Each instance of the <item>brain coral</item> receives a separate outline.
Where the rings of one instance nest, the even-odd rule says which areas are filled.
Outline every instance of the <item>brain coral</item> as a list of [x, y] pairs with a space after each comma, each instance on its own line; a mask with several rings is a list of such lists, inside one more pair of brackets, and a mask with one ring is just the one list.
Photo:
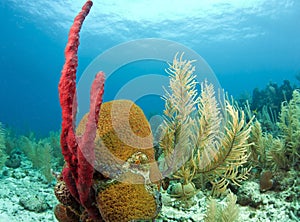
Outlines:
[[[135, 154], [140, 152], [146, 156], [150, 168], [150, 178], [152, 182], [161, 180], [161, 176], [156, 164], [153, 146], [153, 139], [150, 126], [142, 110], [135, 104], [131, 101], [127, 100], [114, 100], [102, 104], [98, 124], [98, 134], [96, 138], [96, 148], [95, 152], [96, 158], [95, 168], [107, 177], [114, 178], [124, 171], [124, 165], [127, 160]], [[79, 124], [77, 130], [77, 134], [81, 134], [84, 130], [87, 118], [86, 114]], [[136, 159], [136, 163], [140, 162]]]
[[124, 222], [141, 219], [145, 220], [149, 220], [155, 218], [158, 213], [159, 208], [157, 204], [159, 200], [156, 200], [154, 195], [153, 195], [147, 190], [143, 184], [136, 184], [116, 182], [107, 186], [104, 190], [98, 192], [97, 201], [100, 211], [102, 216], [105, 221], [113, 221]]
[[[98, 122], [98, 129], [97, 136], [95, 141], [96, 145], [95, 152], [96, 157], [95, 168], [98, 172], [94, 175], [94, 187], [97, 193], [96, 198], [101, 215], [105, 221], [127, 221], [141, 219], [152, 219], [156, 217], [160, 208], [160, 196], [158, 192], [161, 176], [156, 163], [153, 146], [153, 140], [150, 126], [142, 110], [135, 104], [128, 100], [114, 100], [114, 101], [103, 103], [100, 110], [100, 114]], [[80, 135], [84, 132], [84, 128], [87, 118], [86, 114], [79, 124], [77, 130], [77, 134]], [[97, 177], [97, 173], [101, 175]]]

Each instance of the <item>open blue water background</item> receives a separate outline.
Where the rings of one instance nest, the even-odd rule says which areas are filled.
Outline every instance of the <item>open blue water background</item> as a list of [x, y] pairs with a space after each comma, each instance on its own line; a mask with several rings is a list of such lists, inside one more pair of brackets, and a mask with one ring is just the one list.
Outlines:
[[[113, 1], [95, 1], [94, 5], [82, 28], [79, 51], [79, 57], [78, 78], [93, 59], [104, 51], [118, 44], [141, 38], [162, 38], [178, 42], [194, 50], [206, 60], [215, 73], [222, 87], [231, 94], [238, 96], [246, 92], [251, 93], [255, 87], [263, 88], [271, 81], [281, 84], [284, 79], [289, 79], [292, 83], [299, 84], [294, 76], [300, 72], [300, 1], [295, 0], [211, 1], [199, 1], [195, 0], [185, 1], [131, 0]], [[60, 128], [61, 118], [61, 110], [59, 104], [57, 87], [64, 60], [64, 50], [68, 35], [69, 28], [74, 18], [85, 1], [70, 1], [46, 0], [42, 1], [24, 0], [0, 0], [0, 21], [1, 25], [0, 48], [0, 121], [22, 133], [33, 131], [39, 136], [47, 135], [50, 130], [56, 130]], [[132, 68], [124, 67], [121, 75], [116, 75], [107, 86], [104, 100], [111, 100], [120, 87], [120, 82], [137, 76], [133, 73], [158, 72], [165, 68], [163, 64], [148, 63], [146, 67], [138, 64]], [[147, 113], [159, 112], [162, 105], [156, 97], [157, 105], [147, 97], [140, 103]]]

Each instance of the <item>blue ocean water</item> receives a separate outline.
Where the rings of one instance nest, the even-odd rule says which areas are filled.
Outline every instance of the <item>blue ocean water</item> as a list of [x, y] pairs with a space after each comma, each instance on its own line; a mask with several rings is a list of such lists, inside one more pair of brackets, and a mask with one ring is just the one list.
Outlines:
[[[218, 1], [170, 1], [147, 0], [133, 1], [126, 0], [122, 1], [113, 0], [108, 2], [96, 1], [82, 28], [79, 51], [78, 80], [88, 65], [100, 54], [119, 44], [141, 38], [162, 38], [183, 44], [195, 51], [205, 59], [215, 73], [222, 87], [231, 94], [237, 96], [246, 92], [251, 93], [255, 87], [264, 88], [270, 81], [281, 84], [284, 79], [289, 79], [292, 83], [299, 84], [294, 76], [300, 72], [300, 31], [299, 27], [300, 15], [300, 1], [292, 0]], [[56, 130], [60, 128], [61, 118], [61, 110], [59, 104], [57, 87], [62, 67], [64, 63], [64, 50], [68, 35], [69, 28], [74, 18], [85, 1], [69, 1], [47, 0], [43, 1], [23, 0], [0, 0], [0, 19], [1, 23], [0, 46], [1, 51], [0, 62], [0, 98], [1, 104], [0, 121], [15, 128], [22, 133], [33, 131], [39, 136], [47, 135], [50, 130]], [[116, 75], [106, 84], [104, 100], [111, 100], [122, 85], [140, 73], [153, 73], [162, 72], [167, 65], [154, 62], [131, 64], [116, 71]], [[153, 100], [148, 96], [140, 104], [149, 114], [161, 111], [162, 102], [157, 97]]]

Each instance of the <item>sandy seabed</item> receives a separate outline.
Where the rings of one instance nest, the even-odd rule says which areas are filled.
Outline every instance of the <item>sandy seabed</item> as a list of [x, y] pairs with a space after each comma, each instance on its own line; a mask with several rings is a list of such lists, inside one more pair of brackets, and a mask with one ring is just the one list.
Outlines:
[[[49, 184], [40, 172], [32, 168], [31, 162], [24, 156], [22, 156], [22, 163], [20, 167], [16, 169], [5, 167], [1, 170], [0, 183], [0, 222], [26, 222], [49, 221], [53, 222], [57, 221], [54, 215], [53, 210], [55, 206], [58, 202], [54, 194], [53, 189], [55, 182]], [[239, 206], [239, 221], [248, 222], [254, 222], [261, 221], [265, 222], [282, 221], [287, 222], [300, 221], [299, 215], [300, 209], [300, 180], [298, 172], [287, 174], [292, 181], [292, 186], [283, 191], [277, 192], [272, 190], [262, 193], [259, 190], [259, 186], [258, 181], [249, 180], [244, 182], [237, 194], [240, 199], [243, 194], [249, 197], [250, 204], [246, 206]], [[158, 217], [155, 221], [176, 221], [189, 222], [204, 221], [206, 210], [206, 204], [207, 198], [204, 192], [198, 192], [191, 201], [192, 203], [189, 208], [183, 208], [179, 201], [169, 196], [164, 190], [162, 194], [163, 207]], [[218, 202], [224, 205], [224, 200], [219, 199]], [[252, 201], [257, 207], [250, 207]]]

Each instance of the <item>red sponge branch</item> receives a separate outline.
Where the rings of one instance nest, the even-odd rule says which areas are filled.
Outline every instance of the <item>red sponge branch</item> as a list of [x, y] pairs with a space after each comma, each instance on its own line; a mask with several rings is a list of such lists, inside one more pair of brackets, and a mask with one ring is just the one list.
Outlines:
[[76, 91], [76, 75], [78, 63], [78, 57], [77, 55], [79, 43], [79, 34], [83, 21], [88, 14], [92, 5], [92, 1], [88, 0], [82, 8], [81, 12], [76, 17], [69, 33], [68, 42], [65, 49], [65, 60], [59, 84], [59, 97], [62, 110], [62, 122], [61, 143], [62, 153], [67, 164], [63, 171], [63, 179], [71, 193], [87, 210], [91, 218], [101, 218], [98, 210], [94, 204], [95, 203], [95, 199], [92, 187], [94, 169], [93, 165], [95, 157], [94, 150], [94, 142], [96, 135], [99, 114], [104, 88], [104, 72], [98, 72], [92, 85], [90, 96], [90, 110], [85, 131], [80, 139], [77, 137], [75, 131], [75, 126], [77, 106]]
[[77, 54], [79, 43], [79, 33], [83, 22], [85, 18], [89, 12], [92, 5], [92, 1], [87, 1], [83, 7], [81, 12], [77, 15], [71, 28], [69, 34], [68, 42], [65, 49], [65, 63], [63, 67], [62, 73], [59, 84], [59, 96], [60, 102], [62, 109], [62, 127], [61, 142], [62, 152], [65, 159], [72, 172], [76, 171], [77, 165], [77, 160], [73, 158], [77, 153], [77, 143], [75, 139], [75, 129], [76, 109], [77, 105], [76, 96], [76, 74], [78, 63], [78, 58]]
[[95, 160], [94, 145], [94, 141], [96, 136], [97, 126], [100, 108], [102, 102], [102, 98], [104, 90], [104, 72], [99, 72], [96, 76], [94, 81], [92, 85], [90, 96], [90, 110], [84, 133], [81, 139], [79, 144], [79, 148], [77, 151], [78, 162], [79, 164], [77, 168], [78, 178], [77, 183], [77, 188], [80, 200], [80, 202], [84, 205], [88, 204], [89, 200], [90, 189], [92, 185], [92, 182], [94, 170], [93, 164]]

